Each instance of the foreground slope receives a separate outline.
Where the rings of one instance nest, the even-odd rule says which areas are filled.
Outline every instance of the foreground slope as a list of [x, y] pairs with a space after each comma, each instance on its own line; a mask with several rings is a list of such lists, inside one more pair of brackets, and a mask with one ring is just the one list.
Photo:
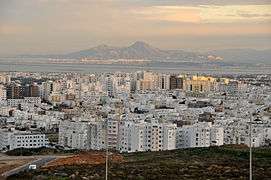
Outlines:
[[[178, 150], [158, 152], [150, 152], [126, 154], [122, 154], [120, 159], [118, 154], [111, 155], [113, 159], [110, 164], [109, 179], [248, 179], [249, 171], [249, 149], [245, 147], [239, 147], [226, 146], [220, 147], [201, 148]], [[105, 179], [104, 157], [104, 153], [100, 152], [100, 157], [99, 162], [94, 162], [97, 157], [97, 152], [84, 152], [80, 161], [79, 154], [75, 156], [76, 161], [67, 163], [66, 159], [54, 163], [34, 172], [27, 172], [8, 178], [11, 179], [71, 179]], [[253, 175], [254, 179], [271, 179], [271, 148], [256, 148], [253, 153]], [[121, 160], [116, 161], [116, 156]], [[88, 154], [90, 158], [84, 158]], [[92, 162], [92, 156], [95, 157]], [[83, 163], [79, 164], [81, 160]], [[84, 159], [89, 159], [85, 161]]]

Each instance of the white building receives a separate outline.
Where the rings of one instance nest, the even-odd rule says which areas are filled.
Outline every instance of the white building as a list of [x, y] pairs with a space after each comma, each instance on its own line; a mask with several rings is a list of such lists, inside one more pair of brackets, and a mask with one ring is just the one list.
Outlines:
[[41, 88], [41, 94], [42, 98], [48, 100], [49, 95], [50, 95], [53, 90], [53, 81], [46, 81], [48, 82], [43, 82]]
[[45, 134], [35, 133], [28, 131], [19, 131], [15, 130], [1, 129], [0, 132], [0, 148], [3, 150], [12, 150], [18, 148], [35, 148], [44, 147], [48, 146], [48, 139], [47, 139]]
[[224, 144], [224, 129], [221, 127], [212, 126], [211, 128], [210, 126], [210, 146], [220, 146]]
[[7, 105], [12, 107], [16, 107], [20, 105], [33, 104], [31, 105], [37, 104], [41, 104], [41, 98], [39, 97], [26, 97], [23, 99], [8, 99], [7, 101]]
[[98, 122], [92, 121], [61, 121], [59, 125], [59, 145], [70, 148], [75, 149], [93, 149], [97, 150], [104, 149], [106, 144], [105, 138], [106, 132], [105, 125], [103, 121]]
[[170, 75], [166, 74], [163, 74], [159, 76], [159, 88], [162, 89], [169, 90], [170, 88]]
[[117, 147], [118, 141], [118, 137], [119, 121], [113, 118], [108, 118], [107, 121], [107, 136], [108, 144], [108, 148], [112, 149], [116, 149]]
[[59, 145], [60, 145], [64, 147], [68, 147], [74, 149], [88, 149], [90, 148], [89, 131], [89, 122], [84, 122], [66, 121], [61, 121], [59, 125]]
[[176, 139], [176, 125], [168, 123], [160, 123], [157, 121], [153, 120], [149, 122], [140, 122], [138, 123], [130, 121], [123, 121], [120, 123], [119, 136], [119, 145], [118, 150], [121, 152], [125, 152], [148, 151], [158, 151], [175, 149]]
[[223, 145], [223, 137], [224, 139], [223, 132], [223, 128], [219, 127], [212, 127], [211, 123], [209, 122], [200, 122], [202, 123], [197, 123], [193, 125], [186, 125], [177, 129], [176, 147], [179, 148], [186, 148], [201, 147], [218, 146]]
[[106, 130], [105, 123], [103, 122], [92, 122], [91, 121], [89, 129], [90, 127], [90, 149], [97, 150], [105, 149], [106, 147]]
[[106, 92], [109, 97], [113, 97], [115, 94], [115, 82], [113, 78], [109, 76], [110, 77], [106, 77], [105, 82], [105, 88]]

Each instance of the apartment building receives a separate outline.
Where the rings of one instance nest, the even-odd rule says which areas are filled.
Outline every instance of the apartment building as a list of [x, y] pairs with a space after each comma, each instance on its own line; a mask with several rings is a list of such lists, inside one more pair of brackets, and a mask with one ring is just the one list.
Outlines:
[[183, 83], [184, 87], [183, 87], [185, 91], [190, 92], [196, 92], [203, 93], [203, 92], [207, 93], [214, 90], [215, 88], [216, 79], [212, 77], [198, 76], [193, 76], [189, 78], [186, 78]]
[[120, 138], [118, 150], [121, 152], [125, 152], [148, 151], [159, 151], [166, 150], [175, 149], [176, 139], [176, 125], [169, 123], [160, 123], [156, 120], [152, 120], [148, 122], [142, 122], [124, 121], [120, 123], [119, 140]]
[[59, 145], [70, 148], [75, 149], [90, 149], [90, 145], [89, 126], [90, 123], [89, 122], [85, 122], [67, 121], [61, 121], [59, 125]]
[[177, 128], [176, 145], [177, 148], [184, 148], [201, 147], [218, 146], [223, 145], [223, 137], [224, 139], [223, 132], [223, 128], [219, 127], [212, 126], [211, 122], [202, 122], [191, 125], [186, 125]]
[[12, 150], [18, 148], [36, 148], [49, 146], [48, 145], [49, 142], [45, 134], [38, 133], [34, 132], [26, 131], [20, 131], [12, 129], [1, 129], [0, 132], [0, 148], [3, 150]]
[[96, 149], [94, 150], [104, 149], [106, 146], [106, 127], [104, 122], [102, 121], [98, 122], [92, 121], [71, 121], [65, 120], [67, 121], [61, 121], [59, 125], [59, 145], [63, 146], [64, 147], [75, 149]]

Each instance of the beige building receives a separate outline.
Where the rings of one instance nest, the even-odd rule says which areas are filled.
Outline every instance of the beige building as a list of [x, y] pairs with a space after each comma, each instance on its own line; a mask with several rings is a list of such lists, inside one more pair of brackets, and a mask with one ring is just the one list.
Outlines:
[[143, 79], [138, 80], [138, 85], [137, 89], [145, 91], [146, 90], [154, 90], [158, 88], [159, 86], [159, 77], [156, 73], [145, 71], [143, 75]]
[[191, 76], [193, 77], [186, 78], [184, 81], [184, 90], [188, 92], [209, 92], [214, 90], [215, 88], [216, 83], [216, 79], [212, 77], [198, 76]]

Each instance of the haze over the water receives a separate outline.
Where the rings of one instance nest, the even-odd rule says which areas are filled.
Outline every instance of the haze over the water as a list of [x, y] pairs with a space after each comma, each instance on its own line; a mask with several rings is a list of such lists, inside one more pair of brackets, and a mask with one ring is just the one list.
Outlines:
[[98, 0], [0, 0], [0, 55], [31, 54], [42, 54], [63, 53], [75, 51], [95, 46], [101, 44], [105, 44], [117, 46], [125, 46], [137, 40], [142, 40], [148, 42], [157, 47], [164, 49], [179, 49], [202, 50], [234, 48], [242, 48], [267, 49], [271, 48], [271, 1], [265, 0], [214, 0], [212, 1], [196, 0]]

